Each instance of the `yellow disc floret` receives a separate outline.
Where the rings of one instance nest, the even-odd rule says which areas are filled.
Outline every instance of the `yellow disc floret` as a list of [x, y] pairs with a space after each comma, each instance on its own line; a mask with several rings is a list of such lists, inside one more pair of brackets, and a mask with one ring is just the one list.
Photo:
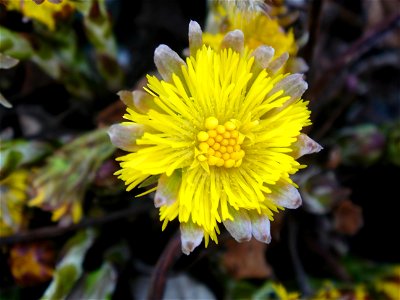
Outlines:
[[239, 167], [245, 154], [244, 150], [241, 149], [241, 145], [243, 141], [243, 137], [238, 130], [234, 120], [228, 121], [223, 125], [219, 124], [218, 118], [213, 117], [209, 117], [204, 121], [204, 126], [206, 130], [198, 132], [197, 137], [198, 144], [197, 147], [199, 151], [197, 157], [196, 157], [199, 162], [207, 162], [208, 166], [224, 167], [226, 168]]

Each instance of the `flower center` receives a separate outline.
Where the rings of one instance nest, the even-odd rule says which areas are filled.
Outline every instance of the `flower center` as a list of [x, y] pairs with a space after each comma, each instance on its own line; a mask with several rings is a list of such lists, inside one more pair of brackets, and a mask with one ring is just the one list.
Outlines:
[[245, 154], [244, 150], [242, 150], [240, 145], [243, 143], [244, 135], [239, 132], [235, 123], [234, 120], [228, 121], [223, 125], [220, 125], [218, 119], [214, 117], [208, 117], [205, 121], [205, 127], [208, 131], [200, 131], [197, 135], [198, 147], [197, 145], [198, 153], [196, 157], [198, 161], [205, 162], [210, 166], [224, 167], [226, 168], [239, 167]]

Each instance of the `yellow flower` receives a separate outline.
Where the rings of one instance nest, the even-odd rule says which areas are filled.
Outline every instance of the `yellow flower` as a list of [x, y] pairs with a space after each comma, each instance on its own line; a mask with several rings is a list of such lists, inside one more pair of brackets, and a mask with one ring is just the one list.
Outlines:
[[389, 274], [375, 283], [375, 287], [377, 291], [383, 293], [387, 298], [391, 300], [400, 299], [400, 265], [398, 265], [393, 267]]
[[307, 102], [300, 98], [307, 86], [299, 74], [276, 75], [285, 62], [280, 59], [270, 62], [273, 54], [268, 47], [261, 46], [250, 53], [244, 52], [243, 33], [238, 30], [228, 33], [222, 43], [227, 47], [218, 52], [202, 44], [202, 32], [197, 22], [190, 22], [189, 29], [190, 56], [185, 62], [165, 44], [156, 48], [154, 60], [163, 81], [154, 76], [148, 76], [147, 94], [140, 91], [120, 93], [122, 100], [128, 105], [125, 123], [112, 125], [109, 131], [112, 142], [121, 149], [132, 152], [119, 158], [121, 169], [115, 173], [128, 185], [127, 190], [131, 190], [151, 176], [159, 176], [155, 195], [155, 205], [160, 208], [160, 218], [165, 229], [168, 222], [178, 218], [181, 226], [182, 251], [187, 254], [200, 244], [204, 235], [206, 247], [210, 238], [216, 242], [221, 222], [237, 241], [247, 241], [253, 236], [258, 240], [268, 243], [270, 239], [270, 222], [273, 218], [273, 213], [284, 207], [297, 208], [301, 203], [301, 198], [290, 176], [303, 167], [295, 160], [298, 156], [320, 150], [320, 146], [305, 135], [300, 133], [302, 128], [310, 124]]
[[22, 13], [25, 17], [36, 20], [46, 25], [52, 32], [55, 28], [56, 22], [56, 18], [59, 16], [64, 16], [69, 14], [74, 8], [74, 4], [69, 0], [64, 0], [59, 3], [55, 3], [47, 1], [39, 4], [32, 0], [1, 0], [5, 4], [8, 10], [16, 10]]
[[24, 223], [23, 212], [24, 205], [27, 200], [27, 184], [28, 172], [25, 170], [19, 170], [12, 173], [7, 177], [0, 181], [0, 237], [11, 235], [19, 230]]
[[279, 26], [278, 20], [271, 18], [263, 12], [243, 13], [238, 10], [224, 10], [221, 6], [215, 8], [215, 16], [212, 17], [214, 25], [210, 25], [210, 32], [203, 33], [203, 37], [205, 44], [209, 45], [214, 49], [219, 49], [225, 33], [230, 30], [239, 29], [244, 33], [246, 46], [251, 49], [255, 49], [259, 46], [264, 45], [271, 46], [275, 51], [275, 58], [285, 53], [287, 53], [292, 56], [296, 55], [298, 51], [292, 30], [287, 33]]
[[366, 286], [361, 284], [358, 284], [354, 289], [354, 300], [364, 300], [368, 299], [369, 296], [368, 293]]
[[230, 1], [222, 0], [214, 0], [212, 4], [219, 6], [221, 6], [229, 10], [230, 9], [235, 9], [239, 10], [243, 12], [251, 12], [258, 11], [262, 10], [265, 6], [265, 4], [263, 0], [228, 0]]
[[277, 283], [273, 283], [272, 286], [274, 290], [276, 293], [277, 299], [282, 300], [296, 300], [300, 299], [300, 294], [296, 292], [288, 292], [282, 284]]
[[34, 243], [13, 245], [10, 252], [10, 257], [9, 261], [10, 265], [10, 270], [16, 282], [20, 285], [32, 285], [48, 281], [52, 277], [54, 270], [54, 252], [49, 243], [45, 242], [40, 243], [36, 242]]
[[341, 295], [341, 292], [336, 288], [332, 282], [328, 281], [326, 281], [325, 283], [324, 281], [323, 287], [317, 291], [316, 295], [311, 299], [315, 300], [336, 300], [340, 299]]

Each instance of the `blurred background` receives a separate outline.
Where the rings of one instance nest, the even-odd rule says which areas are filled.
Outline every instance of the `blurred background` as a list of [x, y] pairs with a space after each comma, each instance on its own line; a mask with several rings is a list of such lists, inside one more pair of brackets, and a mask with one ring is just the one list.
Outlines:
[[[281, 212], [272, 224], [272, 243], [267, 245], [254, 241], [238, 244], [226, 232], [221, 232], [220, 243], [198, 248], [189, 256], [181, 256], [176, 247], [178, 223], [173, 223], [163, 232], [150, 196], [135, 198], [141, 188], [126, 193], [123, 183], [112, 174], [119, 168], [115, 158], [123, 153], [111, 144], [106, 133], [108, 126], [121, 121], [126, 106], [118, 99], [117, 91], [143, 87], [146, 74], [155, 72], [153, 53], [158, 44], [166, 44], [183, 56], [188, 45], [188, 23], [195, 19], [205, 31], [213, 12], [211, 2], [196, 0], [94, 0], [90, 1], [54, 0], [0, 0], [0, 136], [1, 140], [0, 183], [0, 299], [145, 299], [148, 291], [173, 299], [400, 299], [400, 252], [398, 228], [400, 165], [400, 2], [396, 0], [266, 0], [263, 8], [284, 34], [293, 34], [296, 43], [291, 70], [304, 73], [309, 86], [304, 98], [310, 100], [313, 125], [306, 128], [307, 134], [323, 146], [324, 151], [301, 159], [308, 167], [294, 176], [303, 198], [303, 206], [297, 210]], [[263, 40], [268, 41], [267, 31]]]

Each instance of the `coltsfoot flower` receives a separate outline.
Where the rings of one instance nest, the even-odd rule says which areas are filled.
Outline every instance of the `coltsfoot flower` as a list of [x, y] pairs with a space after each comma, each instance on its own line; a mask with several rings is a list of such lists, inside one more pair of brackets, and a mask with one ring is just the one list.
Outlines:
[[56, 26], [56, 19], [61, 16], [67, 16], [73, 11], [75, 6], [72, 1], [68, 0], [53, 0], [49, 1], [37, 0], [0, 0], [0, 3], [4, 4], [8, 10], [16, 10], [22, 13], [27, 18], [36, 20], [46, 25], [49, 29], [53, 31]]
[[244, 40], [245, 46], [253, 50], [262, 45], [267, 45], [273, 47], [275, 51], [274, 55], [277, 57], [285, 53], [287, 53], [292, 56], [296, 55], [298, 48], [292, 31], [286, 32], [279, 24], [277, 19], [273, 19], [265, 13], [260, 11], [256, 11], [251, 13], [243, 13], [242, 11], [233, 9], [225, 9], [221, 6], [217, 6], [212, 13], [213, 15], [209, 17], [208, 25], [208, 31], [203, 34], [204, 43], [215, 49], [219, 49], [226, 33], [235, 29], [241, 30], [244, 34]]
[[127, 106], [126, 122], [111, 126], [109, 133], [112, 143], [130, 153], [119, 158], [121, 169], [115, 173], [126, 183], [128, 192], [145, 181], [151, 182], [150, 177], [158, 178], [158, 185], [149, 191], [155, 191], [155, 206], [160, 209], [160, 217], [164, 229], [171, 220], [178, 219], [180, 223], [182, 250], [187, 255], [200, 244], [204, 236], [206, 247], [210, 238], [217, 243], [221, 222], [238, 242], [247, 241], [253, 236], [260, 241], [270, 243], [270, 223], [274, 213], [283, 208], [297, 208], [301, 203], [301, 197], [290, 177], [304, 166], [295, 161], [299, 156], [320, 150], [321, 146], [300, 132], [303, 127], [311, 124], [307, 107], [308, 102], [300, 99], [307, 86], [300, 74], [276, 74], [286, 61], [279, 58], [273, 61], [274, 51], [271, 47], [261, 46], [251, 52], [245, 51], [243, 33], [238, 30], [230, 32], [224, 37], [222, 50], [216, 51], [202, 43], [202, 32], [199, 25], [192, 21], [189, 26], [190, 56], [184, 61], [166, 45], [160, 45], [155, 51], [154, 61], [163, 80], [148, 75], [148, 84], [144, 91], [124, 92], [119, 94]]
[[261, 11], [265, 6], [265, 4], [263, 0], [214, 0], [211, 2], [213, 2], [218, 5], [222, 5], [224, 8], [229, 9], [237, 9], [243, 12], [252, 12]]

